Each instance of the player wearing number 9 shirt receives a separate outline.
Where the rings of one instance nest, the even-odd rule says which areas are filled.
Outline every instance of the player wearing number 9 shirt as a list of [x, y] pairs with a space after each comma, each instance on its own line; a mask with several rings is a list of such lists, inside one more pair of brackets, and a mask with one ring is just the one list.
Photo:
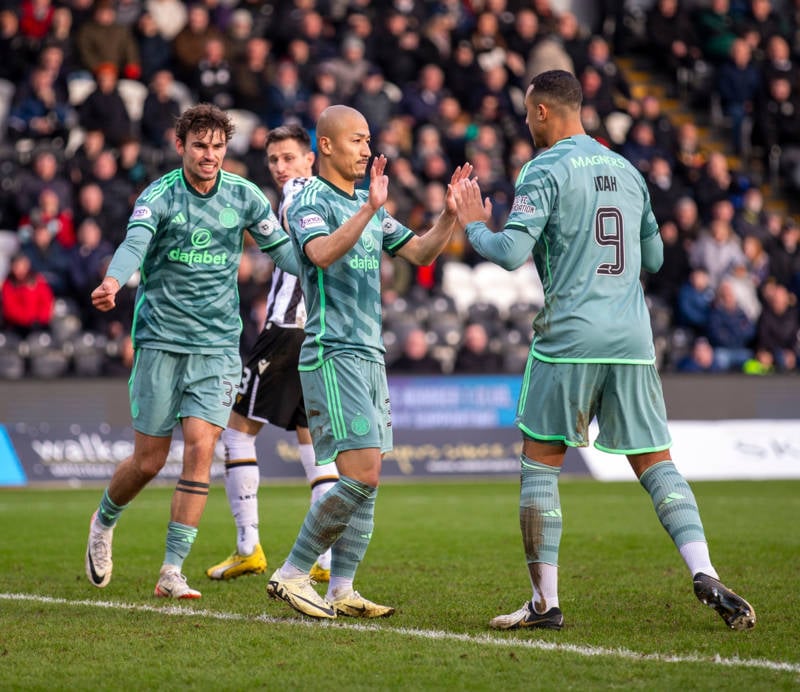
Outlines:
[[582, 95], [579, 81], [569, 72], [554, 70], [535, 75], [526, 93], [526, 121], [536, 147], [546, 149], [522, 168], [516, 182], [514, 204], [502, 232], [494, 234], [485, 226], [491, 212], [490, 200], [482, 200], [477, 181], [460, 181], [455, 191], [459, 219], [478, 254], [510, 270], [522, 265], [532, 255], [545, 289], [545, 305], [534, 320], [534, 337], [522, 384], [516, 420], [524, 438], [521, 459], [520, 523], [533, 597], [515, 612], [494, 618], [489, 625], [497, 629], [538, 628], [561, 629], [564, 619], [558, 603], [557, 570], [562, 524], [557, 478], [568, 446], [588, 446], [588, 425], [596, 416], [599, 430], [595, 446], [607, 452], [626, 455], [637, 477], [652, 499], [658, 518], [673, 540], [691, 573], [696, 596], [716, 610], [733, 630], [754, 627], [756, 614], [748, 603], [721, 583], [711, 561], [697, 505], [690, 487], [671, 461], [669, 433], [660, 379], [656, 369], [649, 316], [640, 280], [640, 270], [657, 271], [663, 260], [663, 246], [644, 180], [629, 162], [585, 134], [580, 118]]

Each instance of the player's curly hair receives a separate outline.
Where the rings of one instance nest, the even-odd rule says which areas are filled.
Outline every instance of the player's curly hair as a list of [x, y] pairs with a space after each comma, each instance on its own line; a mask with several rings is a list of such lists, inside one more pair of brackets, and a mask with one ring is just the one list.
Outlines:
[[185, 144], [187, 135], [191, 132], [203, 137], [209, 131], [218, 131], [224, 133], [226, 143], [232, 138], [235, 128], [228, 114], [213, 104], [201, 103], [185, 110], [175, 122], [175, 136]]

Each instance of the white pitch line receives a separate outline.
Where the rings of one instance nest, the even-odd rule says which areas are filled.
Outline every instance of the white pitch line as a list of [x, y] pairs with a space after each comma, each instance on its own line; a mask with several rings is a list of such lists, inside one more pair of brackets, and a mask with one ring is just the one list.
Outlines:
[[570, 653], [585, 657], [606, 657], [637, 661], [647, 661], [661, 663], [697, 663], [731, 667], [752, 668], [800, 674], [800, 663], [794, 663], [756, 659], [724, 658], [718, 655], [712, 657], [693, 654], [666, 654], [637, 652], [629, 649], [586, 646], [529, 639], [508, 638], [504, 639], [489, 635], [472, 635], [443, 631], [373, 625], [341, 621], [303, 620], [271, 617], [266, 615], [252, 616], [172, 605], [157, 606], [109, 601], [87, 600], [75, 600], [20, 593], [0, 593], [0, 600], [15, 601], [25, 601], [48, 604], [101, 608], [213, 619], [227, 621], [248, 621], [261, 623], [310, 627], [330, 627], [369, 632], [385, 632], [414, 638], [547, 651]]

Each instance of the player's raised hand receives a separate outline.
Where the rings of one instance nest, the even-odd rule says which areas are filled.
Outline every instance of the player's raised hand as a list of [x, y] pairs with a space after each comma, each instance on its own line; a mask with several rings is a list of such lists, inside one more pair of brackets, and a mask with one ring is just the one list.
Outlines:
[[105, 312], [115, 308], [115, 297], [120, 288], [120, 286], [116, 279], [109, 277], [105, 277], [100, 285], [92, 292], [91, 297], [93, 306], [99, 310]]
[[457, 184], [448, 186], [451, 188], [452, 198], [459, 224], [463, 226], [477, 221], [486, 223], [491, 218], [492, 204], [488, 197], [483, 200], [477, 179], [461, 179]]
[[386, 157], [382, 154], [374, 157], [371, 169], [370, 176], [369, 195], [368, 200], [371, 207], [376, 210], [385, 204], [388, 196], [388, 176], [384, 173], [387, 161]]
[[453, 197], [453, 187], [463, 180], [468, 180], [473, 171], [473, 167], [468, 161], [454, 170], [447, 188], [445, 202], [445, 212], [446, 212], [456, 217], [457, 209], [455, 201]]

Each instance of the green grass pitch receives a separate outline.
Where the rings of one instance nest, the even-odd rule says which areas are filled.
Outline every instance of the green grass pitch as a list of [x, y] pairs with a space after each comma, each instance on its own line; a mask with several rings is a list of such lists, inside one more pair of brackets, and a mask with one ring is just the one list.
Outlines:
[[[670, 690], [784, 690], [800, 688], [800, 482], [693, 482], [714, 560], [723, 580], [753, 603], [759, 620], [754, 631], [728, 631], [718, 615], [695, 600], [688, 571], [657, 520], [647, 495], [637, 483], [609, 483], [563, 478], [561, 484], [564, 531], [560, 560], [560, 602], [567, 624], [561, 632], [493, 632], [486, 625], [494, 615], [516, 609], [531, 596], [518, 528], [517, 480], [409, 483], [388, 482], [379, 489], [374, 537], [355, 584], [369, 598], [397, 606], [395, 616], [374, 623], [343, 618], [330, 624], [311, 621], [265, 596], [266, 575], [219, 583], [206, 579], [204, 569], [233, 550], [235, 534], [223, 488], [213, 487], [195, 546], [183, 569], [191, 585], [204, 593], [199, 601], [167, 602], [151, 596], [163, 555], [171, 487], [147, 487], [120, 519], [114, 538], [114, 577], [103, 591], [90, 586], [83, 573], [88, 521], [99, 500], [102, 489], [0, 489], [0, 690], [455, 690], [615, 689]], [[298, 484], [280, 484], [261, 487], [261, 537], [272, 571], [286, 556], [308, 505], [308, 488]]]

